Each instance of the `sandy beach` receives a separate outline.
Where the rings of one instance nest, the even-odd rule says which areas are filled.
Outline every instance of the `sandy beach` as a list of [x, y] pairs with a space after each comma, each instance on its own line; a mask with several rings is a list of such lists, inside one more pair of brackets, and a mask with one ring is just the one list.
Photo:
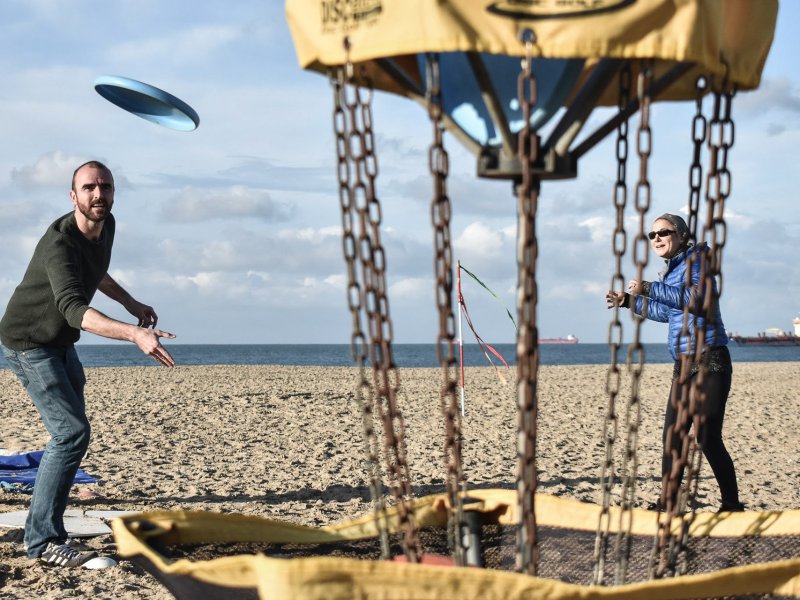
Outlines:
[[[372, 509], [364, 479], [363, 437], [359, 409], [353, 400], [357, 373], [353, 368], [249, 366], [145, 368], [87, 368], [86, 406], [93, 428], [91, 447], [82, 467], [101, 482], [90, 486], [74, 486], [70, 507], [86, 510], [132, 510], [181, 509], [230, 512], [266, 516], [314, 527], [364, 515]], [[799, 363], [736, 363], [725, 423], [725, 441], [737, 467], [742, 499], [751, 510], [800, 509], [800, 398], [797, 381]], [[607, 366], [541, 367], [538, 387], [540, 492], [595, 503], [600, 500], [598, 477], [604, 450], [601, 432], [608, 404], [605, 388]], [[20, 530], [0, 529], [0, 597], [51, 599], [69, 597], [169, 599], [171, 595], [149, 575], [127, 561], [104, 571], [51, 569], [25, 558]], [[492, 367], [467, 369], [464, 429], [464, 471], [470, 486], [510, 488], [515, 480], [517, 423], [514, 385], [501, 383]], [[400, 369], [401, 407], [406, 421], [408, 457], [416, 496], [443, 491], [443, 422], [439, 409], [439, 369]], [[638, 505], [645, 506], [657, 498], [660, 487], [661, 426], [672, 365], [646, 366], [642, 383], [642, 426], [640, 431]], [[0, 370], [2, 447], [24, 451], [42, 449], [48, 438], [29, 399], [8, 369]], [[719, 494], [709, 468], [704, 466], [699, 487], [700, 508], [716, 511]], [[0, 512], [26, 510], [29, 495], [0, 492]], [[112, 535], [86, 540], [94, 548], [114, 553]], [[99, 495], [95, 498], [79, 499], [78, 492], [88, 487]], [[621, 413], [629, 389], [623, 385]]]

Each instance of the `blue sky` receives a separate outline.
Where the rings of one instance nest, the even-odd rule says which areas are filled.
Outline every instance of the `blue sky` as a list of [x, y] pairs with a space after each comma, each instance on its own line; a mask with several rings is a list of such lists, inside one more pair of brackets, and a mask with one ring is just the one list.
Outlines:
[[[350, 333], [344, 282], [331, 121], [331, 92], [326, 78], [299, 69], [280, 1], [251, 0], [194, 2], [153, 0], [4, 0], [0, 5], [0, 140], [0, 237], [0, 306], [4, 307], [46, 225], [72, 208], [67, 191], [73, 167], [92, 157], [106, 162], [116, 174], [118, 232], [110, 273], [137, 298], [157, 308], [160, 326], [179, 335], [175, 343], [348, 343]], [[728, 329], [751, 334], [769, 327], [788, 329], [800, 310], [800, 212], [797, 207], [797, 150], [800, 146], [800, 42], [790, 27], [800, 21], [800, 4], [786, 1], [780, 5], [776, 35], [759, 91], [738, 94], [735, 101], [736, 141], [732, 153], [732, 194], [727, 204], [728, 238], [724, 257], [723, 318]], [[613, 269], [610, 236], [612, 228], [613, 146], [608, 140], [583, 158], [576, 181], [544, 182], [539, 213], [539, 326], [542, 337], [576, 335], [584, 342], [605, 342], [610, 315], [603, 300]], [[430, 125], [424, 109], [410, 101], [378, 92], [373, 105], [380, 171], [377, 189], [383, 203], [384, 230], [395, 342], [433, 342], [436, 336], [427, 165]], [[513, 342], [514, 332], [503, 305], [514, 311], [516, 206], [509, 183], [477, 180], [474, 158], [447, 135], [445, 142], [451, 158], [450, 194], [454, 202], [453, 235], [456, 256], [500, 296], [500, 304], [472, 282], [464, 281], [464, 294], [477, 330], [488, 342]], [[652, 216], [686, 209], [692, 105], [658, 104], [653, 111]], [[130, 115], [99, 97], [92, 85], [99, 75], [124, 75], [162, 88], [190, 103], [200, 116], [201, 126], [191, 133], [171, 131]], [[127, 319], [124, 310], [98, 296], [95, 306], [115, 318]], [[645, 341], [665, 340], [663, 326], [652, 323], [644, 327]], [[646, 275], [654, 279], [660, 266], [652, 260]], [[85, 333], [87, 344], [105, 341]], [[625, 278], [635, 273], [628, 258]]]

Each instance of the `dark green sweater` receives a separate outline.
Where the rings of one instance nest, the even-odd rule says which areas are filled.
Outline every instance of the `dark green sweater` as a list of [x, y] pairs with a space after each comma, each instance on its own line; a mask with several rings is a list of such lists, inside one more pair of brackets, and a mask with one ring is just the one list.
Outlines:
[[6, 347], [20, 351], [42, 346], [69, 346], [79, 340], [82, 318], [109, 267], [115, 230], [115, 221], [111, 214], [105, 221], [101, 236], [96, 242], [88, 239], [78, 230], [73, 211], [52, 222], [38, 244], [22, 281], [11, 296], [5, 313], [0, 321], [0, 340]]

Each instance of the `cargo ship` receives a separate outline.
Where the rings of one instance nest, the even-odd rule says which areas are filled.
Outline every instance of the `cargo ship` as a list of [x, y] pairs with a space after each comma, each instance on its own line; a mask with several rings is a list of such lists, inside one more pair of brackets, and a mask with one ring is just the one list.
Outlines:
[[541, 344], [576, 344], [580, 341], [574, 335], [570, 334], [565, 338], [544, 338], [537, 340]]
[[737, 334], [729, 335], [730, 339], [740, 345], [759, 345], [782, 346], [800, 345], [800, 317], [793, 319], [793, 323], [794, 332], [786, 332], [778, 328], [769, 328], [755, 336], [741, 336]]

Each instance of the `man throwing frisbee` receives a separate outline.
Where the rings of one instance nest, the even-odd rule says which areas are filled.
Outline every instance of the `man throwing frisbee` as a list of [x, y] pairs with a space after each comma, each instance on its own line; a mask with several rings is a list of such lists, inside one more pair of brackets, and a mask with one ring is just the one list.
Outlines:
[[[89, 446], [90, 426], [86, 415], [84, 396], [85, 374], [74, 347], [82, 330], [108, 338], [133, 342], [146, 354], [168, 368], [174, 366], [173, 358], [160, 342], [160, 338], [175, 338], [173, 334], [157, 329], [157, 314], [153, 308], [136, 300], [108, 275], [116, 222], [111, 214], [115, 190], [112, 172], [100, 162], [90, 161], [78, 167], [73, 174], [70, 196], [75, 209], [60, 217], [49, 226], [37, 245], [21, 283], [13, 293], [0, 323], [0, 350], [33, 401], [50, 436], [39, 466], [24, 533], [28, 557], [42, 560], [57, 567], [78, 567], [95, 557], [96, 553], [82, 551], [68, 543], [63, 517], [74, 477]], [[138, 321], [136, 325], [114, 320], [89, 306], [97, 289], [119, 303]]]

